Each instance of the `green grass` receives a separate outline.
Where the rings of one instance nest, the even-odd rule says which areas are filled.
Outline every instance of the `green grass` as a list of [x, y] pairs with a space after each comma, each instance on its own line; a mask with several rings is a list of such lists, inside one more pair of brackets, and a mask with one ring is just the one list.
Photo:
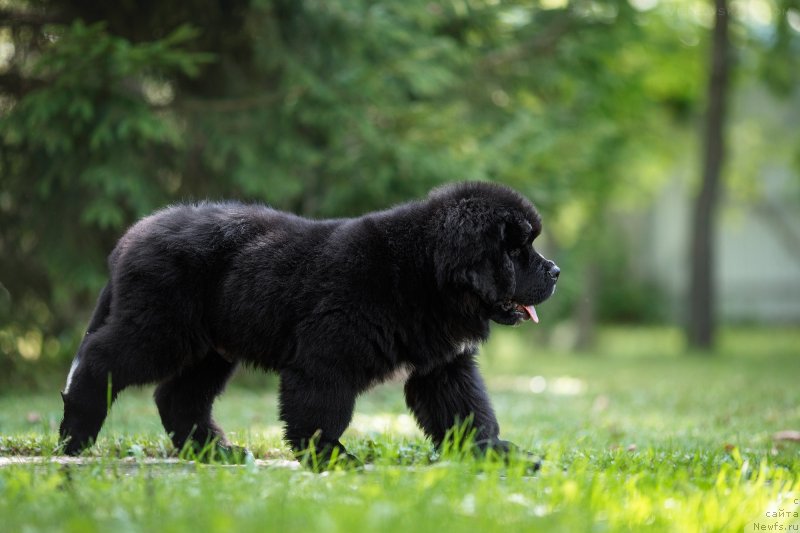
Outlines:
[[[126, 392], [116, 406], [86, 464], [67, 466], [51, 462], [0, 467], [0, 531], [64, 530], [69, 531], [500, 531], [799, 531], [800, 495], [800, 444], [773, 440], [778, 430], [800, 430], [800, 335], [797, 330], [726, 330], [717, 354], [711, 357], [683, 355], [681, 335], [670, 329], [602, 329], [597, 351], [575, 356], [541, 348], [531, 329], [498, 329], [481, 358], [504, 436], [546, 458], [541, 472], [530, 476], [523, 465], [450, 457], [436, 458], [405, 410], [400, 383], [383, 385], [360, 399], [355, 420], [342, 441], [371, 467], [314, 474], [278, 460], [239, 466], [205, 465], [165, 458], [174, 457], [147, 390]], [[61, 407], [57, 389], [43, 393], [0, 394], [0, 462], [11, 457], [52, 454]], [[233, 386], [217, 404], [215, 414], [234, 442], [250, 447], [257, 459], [291, 459], [281, 439], [274, 391]]]

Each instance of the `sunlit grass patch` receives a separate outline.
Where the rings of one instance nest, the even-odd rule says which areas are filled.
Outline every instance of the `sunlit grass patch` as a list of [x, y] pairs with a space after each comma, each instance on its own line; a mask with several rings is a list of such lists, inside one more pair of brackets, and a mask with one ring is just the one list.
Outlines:
[[504, 526], [517, 530], [700, 531], [740, 531], [761, 518], [784, 495], [800, 491], [796, 473], [765, 463], [753, 468], [742, 457], [703, 455], [684, 456], [678, 449], [656, 452], [600, 451], [577, 452], [557, 445], [548, 450], [549, 458], [536, 476], [498, 462], [467, 459], [406, 466], [382, 463], [368, 470], [336, 470], [320, 474], [286, 468], [249, 465], [222, 468], [212, 465], [148, 464], [144, 461], [134, 468], [107, 460], [79, 467], [51, 464], [38, 467], [16, 466], [0, 469], [4, 525], [14, 531], [25, 526], [33, 529], [170, 531], [196, 527], [204, 531], [283, 531], [299, 529], [333, 531], [406, 531], [410, 528], [423, 531], [492, 531]]

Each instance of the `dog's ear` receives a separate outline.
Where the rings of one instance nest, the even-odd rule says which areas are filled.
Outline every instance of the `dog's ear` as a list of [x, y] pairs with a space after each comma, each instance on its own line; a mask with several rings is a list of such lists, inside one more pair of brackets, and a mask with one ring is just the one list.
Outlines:
[[509, 250], [526, 245], [530, 240], [533, 232], [533, 228], [530, 222], [525, 218], [523, 214], [517, 211], [510, 211], [503, 214], [502, 230], [503, 242]]
[[494, 209], [479, 198], [467, 198], [445, 207], [439, 220], [434, 257], [437, 279], [440, 288], [450, 285], [467, 289], [477, 294], [480, 299], [487, 304], [496, 304], [512, 297], [515, 288], [514, 269], [513, 264], [506, 251], [504, 243], [507, 237], [508, 226], [506, 214]]

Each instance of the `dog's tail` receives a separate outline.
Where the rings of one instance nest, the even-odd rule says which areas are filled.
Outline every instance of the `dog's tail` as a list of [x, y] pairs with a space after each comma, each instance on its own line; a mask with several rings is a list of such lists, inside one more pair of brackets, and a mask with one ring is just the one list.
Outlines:
[[102, 326], [110, 313], [112, 291], [111, 288], [111, 281], [109, 281], [101, 291], [95, 309], [88, 325], [86, 333], [90, 334], [94, 332]]

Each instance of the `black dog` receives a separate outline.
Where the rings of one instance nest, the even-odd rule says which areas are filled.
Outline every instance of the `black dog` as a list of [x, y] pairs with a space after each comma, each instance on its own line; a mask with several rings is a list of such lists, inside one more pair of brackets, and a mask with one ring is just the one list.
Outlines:
[[455, 423], [471, 421], [477, 447], [507, 452], [512, 445], [499, 439], [499, 427], [475, 361], [478, 343], [488, 338], [490, 321], [512, 325], [528, 319], [538, 320], [534, 306], [553, 294], [560, 269], [533, 249], [532, 242], [541, 231], [541, 220], [531, 203], [507, 187], [486, 183], [467, 183], [435, 189], [426, 199], [357, 218], [315, 221], [260, 206], [231, 203], [205, 203], [169, 207], [137, 222], [120, 240], [108, 259], [110, 276], [70, 370], [63, 394], [64, 416], [59, 432], [66, 454], [77, 454], [95, 439], [106, 417], [108, 402], [127, 386], [158, 382], [155, 398], [163, 424], [176, 447], [214, 441], [224, 448], [231, 446], [211, 416], [212, 404], [240, 361], [280, 373], [280, 417], [285, 423], [285, 437], [297, 453], [312, 444], [320, 451], [346, 453], [339, 439], [351, 420], [356, 396], [403, 368], [411, 372], [405, 386], [406, 402], [424, 431], [438, 447]]

